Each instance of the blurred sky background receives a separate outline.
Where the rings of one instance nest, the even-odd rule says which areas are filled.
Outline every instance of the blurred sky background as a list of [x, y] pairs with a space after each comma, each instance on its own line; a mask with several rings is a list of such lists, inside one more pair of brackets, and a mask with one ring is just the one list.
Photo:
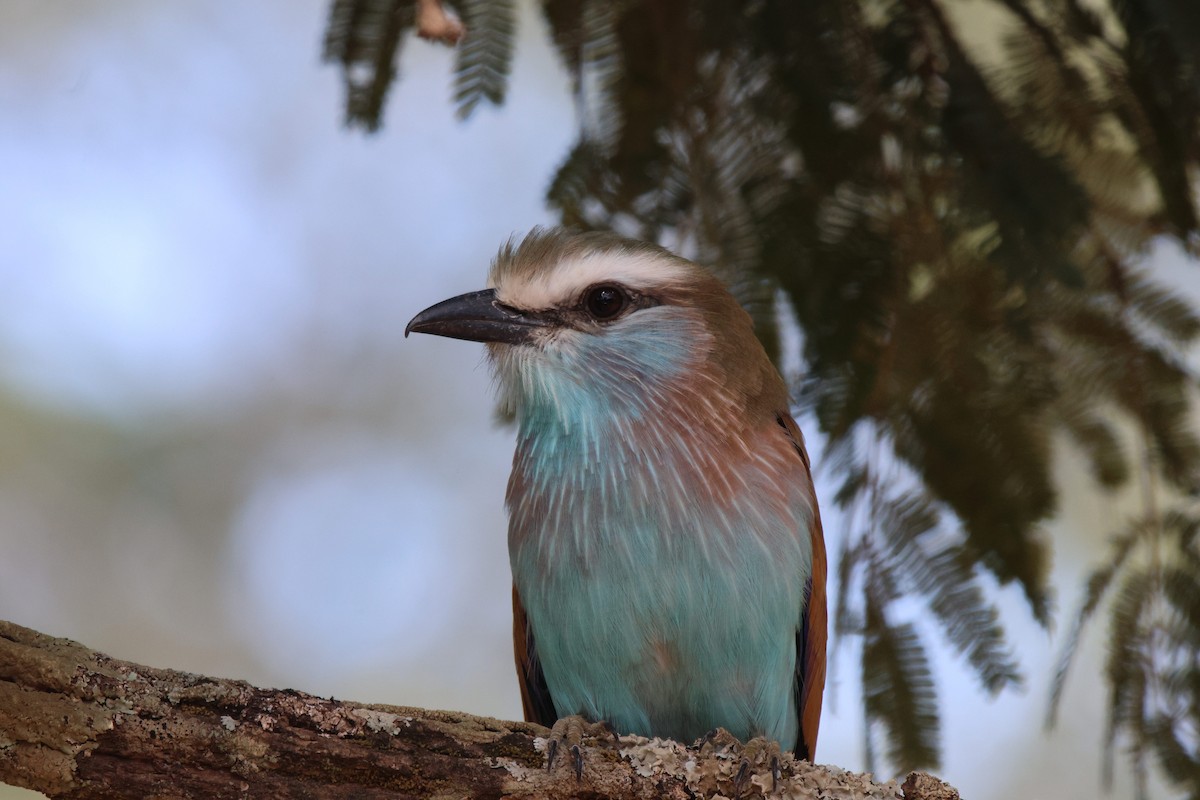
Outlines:
[[[253, 3], [5, 0], [0, 6], [0, 617], [130, 660], [332, 696], [518, 718], [521, 707], [511, 660], [510, 604], [503, 498], [513, 434], [494, 425], [490, 378], [479, 345], [430, 337], [402, 338], [406, 320], [433, 301], [482, 287], [489, 259], [507, 236], [552, 221], [541, 200], [551, 172], [573, 139], [575, 118], [567, 84], [532, 3], [525, 4], [508, 104], [459, 124], [449, 103], [452, 53], [416, 39], [407, 43], [382, 132], [372, 137], [343, 128], [341, 76], [318, 60], [328, 0], [259, 0]], [[987, 700], [947, 649], [935, 653], [945, 723], [943, 776], [972, 799], [1095, 797], [1100, 792], [1103, 709], [1101, 624], [1086, 639], [1067, 690], [1059, 728], [1043, 733], [1048, 681], [1086, 567], [1100, 560], [1099, 544], [1122, 516], [1121, 500], [1097, 496], [1080, 464], [1064, 454], [1058, 472], [1065, 488], [1055, 570], [1059, 610], [1056, 636], [1036, 628], [1015, 591], [997, 592], [1028, 680], [1025, 691]], [[834, 658], [818, 754], [821, 761], [861, 770], [863, 750], [855, 654], [844, 647]], [[1195, 267], [1165, 252], [1163, 273], [1200, 298]], [[826, 528], [832, 552], [842, 527], [826, 500]], [[1133, 792], [1121, 762], [1113, 796]], [[0, 786], [4, 800], [32, 794]]]

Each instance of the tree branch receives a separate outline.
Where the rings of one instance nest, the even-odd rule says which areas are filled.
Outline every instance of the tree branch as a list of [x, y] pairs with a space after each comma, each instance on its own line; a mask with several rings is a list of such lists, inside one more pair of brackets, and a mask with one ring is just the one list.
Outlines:
[[[687, 798], [736, 793], [733, 779], [745, 757], [755, 770], [742, 787], [742, 796], [761, 795], [770, 784], [770, 770], [737, 743], [720, 737], [698, 749], [668, 741], [621, 737], [619, 750], [601, 740], [586, 743], [584, 776], [578, 782], [568, 763], [546, 771], [541, 750], [546, 729], [529, 723], [507, 722], [459, 713], [337, 701], [290, 690], [265, 690], [246, 683], [124, 663], [75, 643], [0, 621], [0, 780], [60, 798], [337, 798], [458, 797], [489, 798]], [[831, 767], [814, 766], [785, 756], [778, 796], [802, 798], [905, 798], [909, 800], [957, 800], [957, 793], [932, 777], [914, 772], [902, 787]]]

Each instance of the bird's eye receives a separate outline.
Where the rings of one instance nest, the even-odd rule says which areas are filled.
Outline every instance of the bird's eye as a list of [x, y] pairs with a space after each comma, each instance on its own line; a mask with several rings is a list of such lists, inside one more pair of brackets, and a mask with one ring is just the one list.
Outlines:
[[627, 305], [628, 299], [624, 291], [616, 286], [608, 285], [600, 285], [589, 290], [585, 298], [585, 305], [588, 312], [595, 318], [599, 320], [610, 319], [619, 314]]

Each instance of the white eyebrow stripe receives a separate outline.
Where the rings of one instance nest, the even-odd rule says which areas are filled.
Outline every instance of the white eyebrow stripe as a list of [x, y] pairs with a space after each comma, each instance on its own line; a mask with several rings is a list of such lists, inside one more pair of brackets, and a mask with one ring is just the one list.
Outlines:
[[561, 306], [573, 300], [585, 287], [602, 282], [617, 282], [636, 290], [644, 290], [670, 283], [689, 283], [690, 272], [686, 264], [669, 259], [640, 254], [614, 253], [610, 252], [569, 259], [531, 275], [504, 275], [497, 284], [493, 277], [489, 277], [489, 288], [496, 289], [498, 300], [506, 305], [529, 310], [542, 310]]

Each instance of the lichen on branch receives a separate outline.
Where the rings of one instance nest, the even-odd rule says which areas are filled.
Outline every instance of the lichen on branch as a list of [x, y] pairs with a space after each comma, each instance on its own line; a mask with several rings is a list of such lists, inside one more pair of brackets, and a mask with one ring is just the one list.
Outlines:
[[[324, 699], [298, 691], [263, 689], [238, 681], [138, 665], [114, 659], [77, 643], [0, 621], [0, 781], [42, 792], [52, 798], [212, 798], [235, 797], [381, 798], [445, 796], [488, 798], [690, 798], [734, 795], [734, 778], [747, 755], [738, 742], [720, 738], [703, 746], [625, 736], [616, 748], [609, 740], [585, 741], [585, 770], [579, 782], [568, 764], [545, 770], [542, 749], [546, 728], [459, 713]], [[950, 800], [958, 794], [937, 779], [914, 773], [905, 784], [875, 782], [868, 776], [785, 758], [777, 792], [771, 793], [768, 766], [751, 763], [752, 777], [741, 784], [741, 795], [795, 798], [890, 798]]]

